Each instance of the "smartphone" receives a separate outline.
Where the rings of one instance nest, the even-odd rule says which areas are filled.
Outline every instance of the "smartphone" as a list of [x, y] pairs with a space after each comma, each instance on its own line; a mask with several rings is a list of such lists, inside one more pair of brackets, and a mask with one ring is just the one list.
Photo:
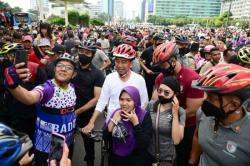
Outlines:
[[54, 133], [53, 131], [51, 138], [51, 143], [49, 157], [49, 161], [54, 160], [56, 160], [56, 163], [59, 163], [62, 157], [63, 153], [63, 149], [65, 142], [65, 136], [61, 135], [62, 134]]
[[15, 53], [15, 64], [21, 63], [24, 62], [25, 63], [25, 67], [27, 67], [27, 51], [25, 50], [17, 50]]

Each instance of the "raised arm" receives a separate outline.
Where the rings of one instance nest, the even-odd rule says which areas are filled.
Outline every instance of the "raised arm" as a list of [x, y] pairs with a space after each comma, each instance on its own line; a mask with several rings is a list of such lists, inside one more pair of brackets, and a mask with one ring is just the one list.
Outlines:
[[31, 105], [39, 102], [40, 98], [41, 97], [39, 92], [35, 90], [29, 91], [24, 88], [20, 86], [20, 84], [22, 81], [24, 82], [28, 80], [30, 76], [29, 70], [26, 68], [24, 68], [25, 63], [19, 63], [21, 64], [17, 64], [14, 66], [10, 67], [5, 70], [5, 78], [4, 83], [6, 88], [8, 88], [11, 94], [19, 101], [27, 105]]

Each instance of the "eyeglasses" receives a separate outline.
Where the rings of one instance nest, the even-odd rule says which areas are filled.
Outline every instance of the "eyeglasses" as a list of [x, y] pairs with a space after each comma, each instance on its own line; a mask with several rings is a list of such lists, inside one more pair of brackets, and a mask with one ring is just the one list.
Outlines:
[[73, 71], [74, 69], [74, 67], [69, 65], [65, 65], [61, 63], [58, 63], [56, 66], [57, 68], [62, 69], [66, 69], [68, 71]]
[[161, 89], [162, 88], [158, 88], [157, 90], [158, 94], [162, 94], [163, 91], [164, 96], [168, 96], [170, 93], [170, 91]]

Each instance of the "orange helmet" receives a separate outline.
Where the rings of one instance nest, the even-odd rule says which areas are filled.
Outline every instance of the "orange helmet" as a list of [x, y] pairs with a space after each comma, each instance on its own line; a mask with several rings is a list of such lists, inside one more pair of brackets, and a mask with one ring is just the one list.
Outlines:
[[173, 56], [177, 56], [179, 53], [179, 49], [178, 49], [176, 44], [172, 42], [165, 42], [167, 43], [163, 43], [156, 47], [156, 48], [153, 53], [153, 63], [158, 63], [166, 61], [171, 57]]
[[193, 87], [209, 92], [211, 92], [221, 94], [234, 94], [238, 96], [243, 99], [246, 99], [250, 97], [250, 70], [241, 66], [233, 64], [219, 64], [209, 69], [201, 78], [197, 80], [192, 83]]
[[127, 44], [122, 44], [118, 46], [118, 48], [117, 46], [113, 52], [113, 56], [116, 57], [118, 57], [128, 59], [134, 59], [136, 54], [136, 52], [133, 48], [133, 47]]

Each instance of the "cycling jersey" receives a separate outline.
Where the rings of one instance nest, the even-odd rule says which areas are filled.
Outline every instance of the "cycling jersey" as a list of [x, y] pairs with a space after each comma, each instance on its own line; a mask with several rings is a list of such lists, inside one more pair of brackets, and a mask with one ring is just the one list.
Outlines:
[[55, 84], [53, 80], [49, 80], [41, 86], [38, 86], [34, 89], [39, 92], [41, 96], [40, 103], [36, 105], [37, 116], [35, 136], [35, 148], [42, 152], [48, 153], [50, 148], [51, 133], [54, 132], [64, 135], [66, 139], [66, 142], [69, 146], [73, 141], [73, 133], [74, 133], [76, 117], [75, 116], [74, 109], [76, 101], [76, 97], [74, 88], [70, 83], [66, 89], [62, 89]]

